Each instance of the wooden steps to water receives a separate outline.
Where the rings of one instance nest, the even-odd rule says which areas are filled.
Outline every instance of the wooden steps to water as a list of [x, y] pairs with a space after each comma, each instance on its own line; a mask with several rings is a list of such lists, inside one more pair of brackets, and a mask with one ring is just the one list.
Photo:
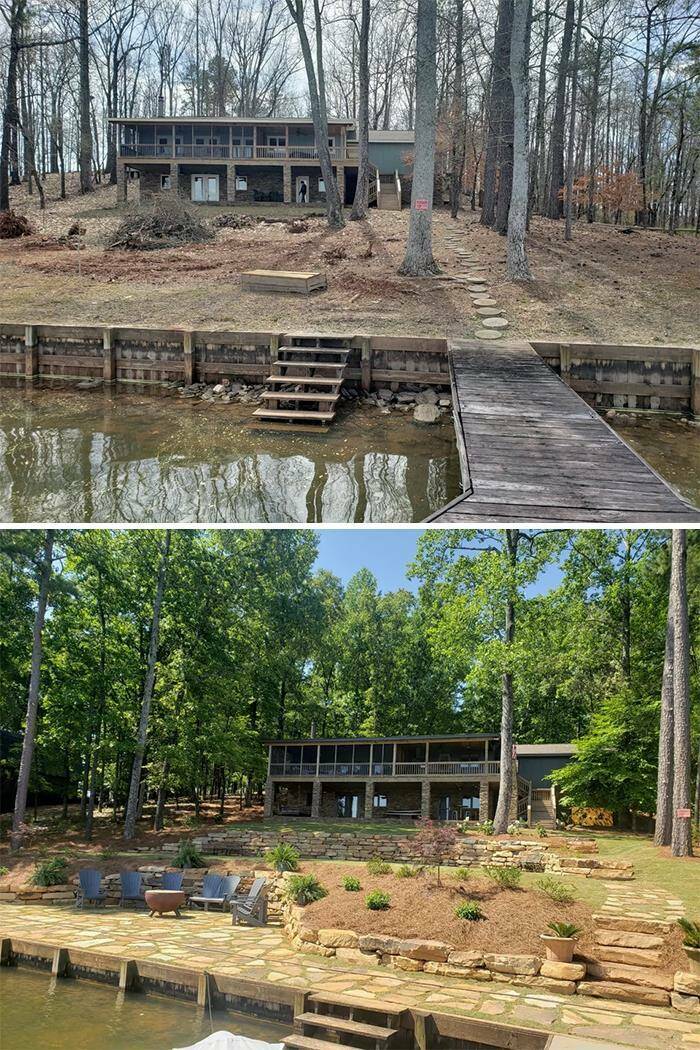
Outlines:
[[241, 272], [241, 283], [243, 287], [256, 291], [308, 294], [316, 290], [325, 289], [327, 285], [325, 274], [314, 271], [277, 271], [261, 269]]
[[264, 405], [253, 412], [255, 418], [280, 429], [284, 429], [312, 424], [326, 426], [333, 421], [340, 398], [349, 352], [348, 347], [323, 345], [320, 341], [317, 345], [284, 345], [279, 348], [266, 381], [267, 387], [262, 396]]
[[374, 1000], [370, 1002], [330, 993], [313, 992], [304, 997], [302, 1010], [294, 1018], [294, 1032], [283, 1038], [283, 1045], [291, 1050], [328, 1050], [341, 1046], [354, 1050], [391, 1050], [395, 1047], [413, 1045], [406, 1028], [406, 1008], [400, 1005]]
[[310, 1011], [297, 1016], [294, 1021], [304, 1026], [323, 1027], [340, 1032], [344, 1032], [364, 1038], [385, 1041], [395, 1035], [398, 1029], [359, 1021], [348, 1018]]

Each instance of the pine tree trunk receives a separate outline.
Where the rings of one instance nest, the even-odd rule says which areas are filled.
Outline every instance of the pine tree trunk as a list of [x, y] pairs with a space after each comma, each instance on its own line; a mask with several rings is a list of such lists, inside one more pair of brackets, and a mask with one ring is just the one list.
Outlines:
[[480, 222], [491, 227], [495, 221], [499, 148], [501, 137], [505, 91], [509, 84], [509, 65], [512, 7], [512, 0], [499, 0], [488, 105], [486, 113], [486, 144], [484, 166], [482, 207]]
[[11, 836], [11, 847], [14, 851], [21, 846], [24, 835], [24, 826], [28, 793], [36, 736], [43, 643], [43, 631], [52, 571], [54, 530], [46, 529], [39, 582], [39, 592], [34, 621], [30, 676], [23, 742], [17, 784]]
[[507, 242], [507, 275], [512, 280], [532, 280], [525, 247], [528, 206], [529, 173], [528, 167], [528, 49], [531, 0], [515, 0], [515, 4], [511, 43], [510, 64], [514, 104], [513, 173], [511, 198], [508, 219]]
[[159, 639], [160, 616], [171, 542], [171, 529], [166, 530], [159, 568], [154, 602], [145, 680], [143, 690], [140, 720], [133, 762], [124, 827], [124, 839], [129, 840], [134, 837], [139, 807], [141, 774], [146, 746], [151, 703], [153, 691]]
[[497, 233], [505, 234], [507, 230], [509, 209], [512, 189], [513, 169], [514, 102], [510, 55], [514, 9], [514, 0], [509, 0], [505, 7], [506, 20], [505, 31], [507, 35], [507, 52], [503, 74], [497, 159], [498, 183], [495, 213], [493, 226]]
[[359, 90], [358, 113], [358, 165], [356, 189], [350, 217], [351, 221], [366, 219], [368, 206], [369, 155], [369, 34], [371, 13], [369, 0], [361, 0], [361, 19], [359, 39], [359, 60], [358, 64]]
[[89, 37], [88, 0], [79, 0], [79, 157], [80, 191], [83, 194], [91, 191], [93, 187], [92, 178], [92, 143], [91, 118], [89, 68]]
[[565, 217], [565, 240], [570, 241], [572, 237], [573, 204], [574, 164], [574, 154], [579, 66], [579, 59], [583, 11], [583, 0], [579, 0], [578, 9], [574, 50], [573, 65], [571, 76], [571, 93], [570, 118], [567, 155]]
[[432, 219], [434, 184], [436, 122], [436, 32], [437, 10], [436, 0], [418, 0], [417, 12], [416, 61], [416, 103], [415, 144], [409, 230], [405, 255], [399, 273], [410, 276], [425, 276], [439, 272], [432, 251]]
[[674, 629], [672, 597], [669, 592], [669, 598], [666, 629], [666, 640], [662, 683], [657, 785], [656, 821], [654, 843], [660, 846], [669, 845], [671, 840], [672, 820], [673, 764], [674, 729]]
[[673, 529], [672, 545], [671, 586], [674, 626], [674, 656], [673, 673], [674, 695], [674, 720], [673, 795], [672, 799], [673, 815], [671, 850], [673, 856], [692, 856], [691, 821], [689, 817], [679, 816], [679, 811], [689, 810], [691, 801], [690, 776], [691, 766], [690, 739], [689, 636], [687, 586], [687, 539], [685, 529]]
[[[516, 630], [515, 604], [510, 594], [506, 600], [505, 615], [505, 655], [506, 667], [501, 679], [501, 709], [500, 770], [498, 799], [494, 821], [494, 834], [505, 834], [510, 820], [511, 802], [515, 785], [513, 781], [513, 728], [514, 714], [513, 677], [510, 665], [511, 650], [515, 640]], [[517, 562], [517, 550], [519, 539], [519, 530], [506, 529], [506, 542], [511, 568], [514, 572]]]
[[560, 218], [563, 213], [563, 201], [561, 197], [564, 181], [564, 132], [566, 89], [574, 22], [574, 0], [567, 0], [561, 53], [558, 65], [554, 115], [552, 125], [550, 143], [550, 165], [547, 215], [554, 220]]
[[464, 0], [456, 0], [455, 25], [455, 67], [452, 112], [451, 159], [450, 182], [450, 212], [453, 219], [457, 218], [461, 201], [462, 183], [464, 175], [466, 139], [466, 111], [464, 93], [464, 59], [463, 55], [464, 33]]
[[26, 11], [26, 0], [15, 0], [10, 8], [9, 19], [10, 37], [3, 117], [2, 138], [0, 148], [0, 211], [9, 210], [10, 160], [13, 142], [16, 143], [17, 130], [19, 123], [19, 113], [17, 97], [17, 81], [21, 31]]

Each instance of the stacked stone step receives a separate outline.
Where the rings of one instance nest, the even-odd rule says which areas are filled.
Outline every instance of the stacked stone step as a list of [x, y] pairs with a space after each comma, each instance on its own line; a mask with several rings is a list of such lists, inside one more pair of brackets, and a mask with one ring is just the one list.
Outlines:
[[482, 340], [491, 340], [500, 338], [503, 330], [509, 326], [508, 320], [502, 316], [502, 310], [495, 299], [490, 296], [486, 283], [486, 275], [480, 271], [478, 258], [470, 251], [461, 246], [461, 240], [452, 233], [447, 240], [447, 244], [457, 255], [458, 262], [475, 268], [468, 272], [451, 278], [459, 283], [466, 283], [472, 301], [482, 326], [475, 331], [476, 338]]
[[672, 1005], [683, 1013], [700, 1014], [700, 978], [682, 971], [674, 974], [660, 969], [665, 941], [672, 929], [672, 923], [662, 920], [598, 914], [593, 916], [595, 923], [595, 949], [587, 959], [587, 980], [579, 986], [578, 992], [600, 998], [661, 1007]]

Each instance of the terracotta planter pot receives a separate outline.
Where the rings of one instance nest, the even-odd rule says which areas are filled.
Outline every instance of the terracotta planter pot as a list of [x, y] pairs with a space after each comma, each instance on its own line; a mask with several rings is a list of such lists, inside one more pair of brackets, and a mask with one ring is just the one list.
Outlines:
[[700, 976], [700, 948], [697, 948], [682, 946], [688, 960], [689, 973]]
[[155, 889], [145, 891], [145, 901], [152, 917], [154, 913], [161, 914], [165, 912], [175, 912], [176, 916], [180, 917], [180, 909], [185, 902], [186, 898], [184, 891]]
[[568, 963], [572, 961], [575, 944], [575, 938], [566, 938], [550, 935], [540, 934], [541, 938], [544, 942], [547, 960]]

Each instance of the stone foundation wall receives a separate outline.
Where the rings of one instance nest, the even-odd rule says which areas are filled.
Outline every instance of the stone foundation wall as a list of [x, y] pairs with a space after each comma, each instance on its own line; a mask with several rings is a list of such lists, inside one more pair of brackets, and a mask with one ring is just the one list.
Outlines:
[[263, 194], [269, 199], [269, 195], [272, 194], [278, 197], [279, 202], [283, 201], [283, 171], [281, 167], [271, 167], [267, 169], [258, 169], [241, 165], [237, 170], [237, 175], [247, 177], [247, 189], [235, 191], [235, 203], [254, 202], [260, 199], [258, 195]]

